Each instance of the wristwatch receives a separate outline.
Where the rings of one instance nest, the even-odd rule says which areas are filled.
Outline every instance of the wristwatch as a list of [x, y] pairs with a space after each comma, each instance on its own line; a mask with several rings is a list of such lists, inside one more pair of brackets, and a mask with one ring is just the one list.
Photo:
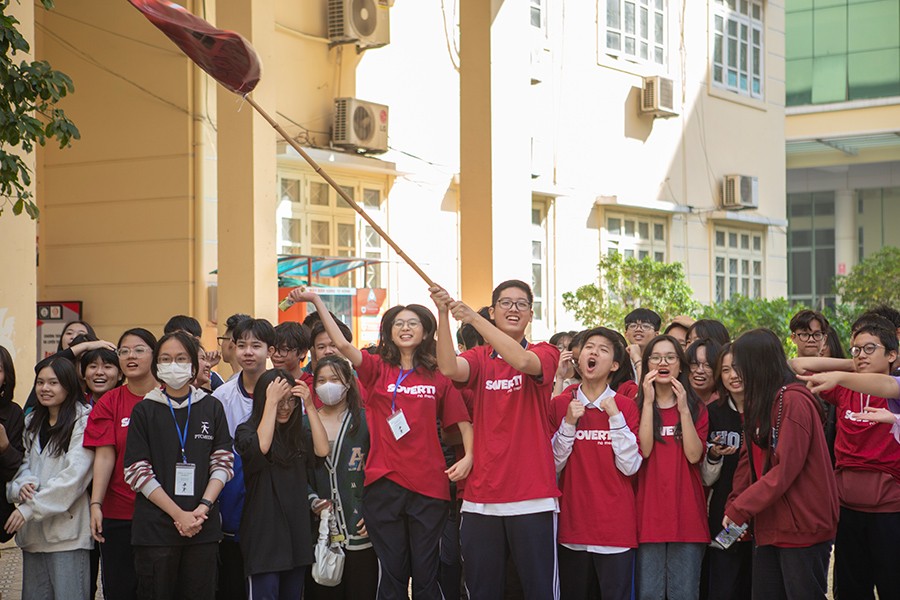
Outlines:
[[201, 498], [199, 502], [204, 505], [210, 510], [212, 509], [214, 503], [211, 501], [205, 498]]

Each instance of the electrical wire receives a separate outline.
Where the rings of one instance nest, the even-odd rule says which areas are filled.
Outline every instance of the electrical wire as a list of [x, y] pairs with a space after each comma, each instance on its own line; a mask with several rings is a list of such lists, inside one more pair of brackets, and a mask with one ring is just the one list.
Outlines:
[[[166, 47], [158, 46], [149, 42], [142, 41], [115, 31], [101, 27], [92, 23], [78, 19], [74, 17], [61, 12], [57, 9], [52, 11], [47, 11], [46, 14], [58, 16], [83, 25], [126, 40], [135, 43], [143, 45], [168, 54], [178, 55], [181, 53]], [[35, 8], [42, 8], [41, 3], [35, 3]]]
[[192, 114], [189, 110], [157, 94], [149, 89], [122, 75], [114, 71], [106, 66], [89, 54], [81, 50], [39, 22], [35, 22], [35, 26], [42, 31], [81, 58], [101, 70], [108, 73], [125, 82], [166, 105], [170, 106], [185, 114]]

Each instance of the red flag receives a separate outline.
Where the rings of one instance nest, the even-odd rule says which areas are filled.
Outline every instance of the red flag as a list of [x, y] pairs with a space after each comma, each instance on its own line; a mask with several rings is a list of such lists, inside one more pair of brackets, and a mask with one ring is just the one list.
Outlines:
[[243, 95], [247, 94], [255, 88], [260, 78], [260, 65], [257, 55], [248, 41], [235, 32], [218, 29], [169, 0], [130, 0], [128, 1], [168, 37], [200, 67], [230, 91]]

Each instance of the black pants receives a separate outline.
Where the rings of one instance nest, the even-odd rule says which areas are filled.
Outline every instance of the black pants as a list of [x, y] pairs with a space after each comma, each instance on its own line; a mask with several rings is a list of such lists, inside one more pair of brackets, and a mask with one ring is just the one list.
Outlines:
[[558, 551], [560, 587], [560, 596], [562, 600], [592, 600], [598, 598], [605, 600], [630, 600], [632, 593], [635, 550], [614, 554], [598, 554], [585, 551], [575, 551], [560, 545]]
[[440, 548], [439, 584], [445, 600], [458, 600], [461, 596], [462, 568], [459, 535], [459, 517], [460, 501], [451, 501], [447, 519], [441, 537]]
[[217, 554], [217, 542], [177, 546], [134, 546], [135, 567], [138, 583], [138, 599], [143, 600], [213, 600], [215, 593]]
[[751, 596], [752, 574], [752, 542], [737, 542], [728, 551], [714, 548], [707, 548], [708, 566], [708, 599], [713, 600], [750, 600]]
[[506, 560], [509, 555], [515, 564], [527, 600], [547, 600], [559, 598], [559, 585], [556, 550], [556, 515], [552, 512], [547, 512], [510, 516], [490, 516], [465, 512], [461, 516], [461, 529], [460, 534], [466, 579], [466, 587], [470, 600], [495, 600], [504, 597]]
[[216, 600], [245, 600], [247, 596], [246, 591], [243, 558], [239, 543], [234, 540], [233, 536], [226, 535], [218, 545], [218, 582], [216, 594]]
[[439, 548], [441, 536], [448, 512], [448, 502], [424, 496], [406, 489], [387, 479], [383, 478], [365, 487], [361, 507], [367, 530], [380, 564], [380, 577], [377, 596], [378, 600], [396, 600], [408, 598], [409, 577], [412, 576], [413, 594], [417, 600], [441, 600], [442, 596], [437, 580], [439, 565]]
[[900, 553], [900, 513], [867, 513], [840, 507], [840, 517], [835, 544], [834, 595], [841, 600], [861, 600], [874, 599], [873, 589], [877, 588], [879, 598], [900, 598], [900, 570], [896, 561]]
[[349, 551], [345, 549], [345, 564], [341, 583], [333, 587], [320, 586], [310, 576], [307, 581], [305, 600], [375, 600], [378, 584], [378, 559], [373, 548]]
[[131, 543], [131, 521], [103, 518], [103, 536], [106, 541], [96, 546], [99, 547], [103, 569], [102, 574], [103, 597], [107, 600], [134, 600], [137, 596], [137, 580], [135, 572], [135, 561]]
[[773, 546], [757, 546], [753, 552], [752, 581], [752, 599], [757, 600], [822, 600], [826, 599], [828, 567], [832, 542], [827, 541], [809, 547], [797, 548], [781, 548]]

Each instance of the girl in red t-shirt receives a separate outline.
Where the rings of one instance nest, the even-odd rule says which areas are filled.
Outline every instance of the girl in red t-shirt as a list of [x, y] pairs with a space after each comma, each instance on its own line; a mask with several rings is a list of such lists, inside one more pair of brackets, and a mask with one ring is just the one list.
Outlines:
[[[142, 328], [135, 328], [122, 333], [117, 346], [118, 367], [127, 379], [127, 384], [113, 389], [99, 398], [89, 416], [82, 445], [95, 450], [90, 507], [92, 537], [99, 545], [103, 570], [103, 591], [108, 598], [136, 598], [137, 586], [131, 542], [131, 522], [134, 509], [135, 493], [124, 480], [124, 452], [132, 408], [148, 393], [159, 385], [151, 372], [152, 355], [157, 341], [152, 333]], [[92, 378], [87, 375], [90, 364], [84, 366], [88, 386], [91, 390]]]
[[637, 598], [697, 598], [699, 591], [700, 569], [705, 547], [710, 540], [707, 520], [705, 496], [702, 485], [699, 464], [704, 454], [708, 425], [707, 411], [690, 386], [687, 360], [678, 340], [662, 334], [649, 342], [642, 356], [642, 378], [637, 400], [640, 411], [639, 443], [644, 462], [639, 472], [637, 489], [638, 547], [636, 566]]
[[[381, 321], [379, 343], [373, 353], [360, 350], [346, 340], [318, 294], [299, 288], [291, 291], [290, 298], [296, 302], [311, 302], [322, 317], [322, 323], [340, 353], [352, 363], [366, 392], [365, 406], [370, 438], [370, 450], [366, 463], [362, 510], [365, 526], [381, 565], [378, 598], [406, 598], [411, 576], [415, 598], [443, 598], [437, 580], [440, 539], [449, 511], [449, 482], [465, 478], [471, 469], [473, 432], [469, 415], [459, 392], [450, 381], [438, 371], [435, 350], [436, 321], [431, 312], [422, 305], [396, 306], [386, 311]], [[466, 455], [447, 470], [438, 436], [438, 421], [443, 429], [458, 424]]]

